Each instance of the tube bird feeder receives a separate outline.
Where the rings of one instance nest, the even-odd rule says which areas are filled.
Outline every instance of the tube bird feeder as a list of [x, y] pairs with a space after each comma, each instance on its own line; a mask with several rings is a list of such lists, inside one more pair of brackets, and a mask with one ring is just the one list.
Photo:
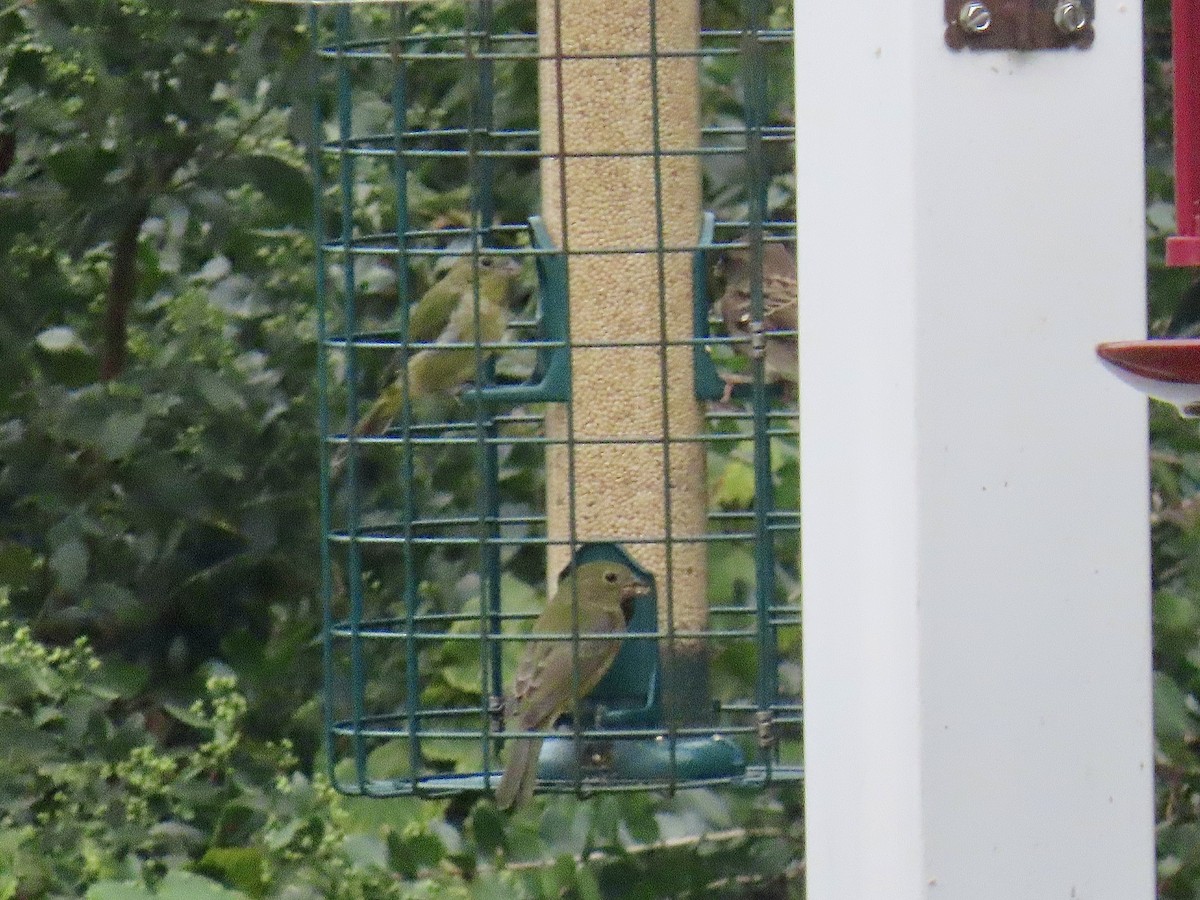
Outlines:
[[[368, 796], [439, 795], [496, 788], [507, 742], [529, 736], [513, 723], [511, 698], [518, 659], [541, 641], [562, 641], [574, 663], [563, 714], [544, 734], [537, 788], [579, 794], [734, 783], [756, 785], [799, 779], [798, 608], [795, 595], [798, 524], [796, 411], [774, 386], [765, 358], [764, 247], [794, 244], [790, 105], [791, 28], [772, 25], [767, 1], [666, 3], [653, 0], [480, 0], [458, 3], [296, 0], [306, 7], [312, 39], [318, 262], [326, 734], [330, 771], [339, 790]], [[579, 627], [577, 596], [568, 633], [529, 633], [560, 572], [591, 561], [625, 564], [653, 589], [629, 606], [616, 660], [590, 691], [583, 689], [578, 656], [596, 636]], [[745, 311], [732, 335], [710, 310], [720, 262], [737, 258], [745, 273]], [[742, 385], [726, 402], [720, 367]], [[797, 332], [778, 327], [766, 340], [795, 343]]]
[[[701, 173], [699, 156], [689, 151], [700, 145], [700, 106], [696, 59], [699, 41], [699, 9], [695, 3], [649, 3], [645, 0], [538, 0], [539, 19], [543, 211], [552, 235], [569, 259], [571, 337], [580, 348], [573, 355], [572, 403], [547, 409], [547, 434], [554, 440], [547, 457], [549, 572], [562, 569], [576, 540], [626, 541], [638, 562], [661, 575], [663, 588], [658, 620], [692, 677], [678, 679], [673, 695], [689, 684], [703, 693], [703, 642], [673, 634], [704, 631], [708, 624], [706, 546], [687, 537], [704, 533], [707, 508], [706, 445], [675, 439], [704, 431], [704, 409], [693, 388], [692, 252], [701, 220]], [[662, 47], [684, 55], [659, 55]]]

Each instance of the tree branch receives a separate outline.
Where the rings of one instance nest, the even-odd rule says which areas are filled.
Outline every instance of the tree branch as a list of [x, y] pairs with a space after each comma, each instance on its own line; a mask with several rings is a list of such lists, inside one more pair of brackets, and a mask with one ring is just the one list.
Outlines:
[[113, 250], [113, 262], [105, 299], [104, 341], [100, 374], [101, 381], [110, 381], [119, 377], [125, 369], [127, 354], [128, 314], [136, 294], [138, 241], [141, 229], [148, 215], [148, 203], [142, 202], [135, 207], [114, 241]]

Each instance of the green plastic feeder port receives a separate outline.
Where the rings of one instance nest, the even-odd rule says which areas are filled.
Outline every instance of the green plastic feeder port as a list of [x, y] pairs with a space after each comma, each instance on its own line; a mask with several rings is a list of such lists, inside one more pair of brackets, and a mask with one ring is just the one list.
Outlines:
[[[582, 741], [577, 752], [573, 736], [549, 736], [544, 740], [539, 757], [538, 780], [573, 785], [578, 779], [637, 784], [649, 781], [677, 780], [690, 781], [727, 780], [743, 775], [747, 766], [740, 747], [718, 735], [668, 739], [661, 733], [664, 729], [660, 696], [660, 664], [657, 639], [626, 640], [612, 666], [585, 701], [583, 714], [589, 718], [591, 735]], [[612, 543], [593, 543], [582, 546], [575, 555], [576, 562], [607, 561], [622, 562], [653, 587], [649, 595], [637, 599], [627, 631], [636, 634], [654, 634], [657, 629], [657, 589], [653, 574], [638, 566], [622, 548]], [[607, 738], [601, 733], [608, 730], [621, 735]], [[638, 730], [652, 732], [646, 737], [635, 736]]]

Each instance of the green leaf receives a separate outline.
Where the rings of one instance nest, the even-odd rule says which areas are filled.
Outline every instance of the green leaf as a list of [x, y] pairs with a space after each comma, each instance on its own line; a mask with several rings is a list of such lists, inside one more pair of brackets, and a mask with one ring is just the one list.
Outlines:
[[528, 895], [517, 881], [512, 873], [504, 871], [481, 871], [471, 886], [471, 894], [472, 900], [527, 900]]
[[393, 739], [373, 748], [367, 756], [367, 778], [372, 779], [385, 779], [405, 777], [411, 775], [410, 754], [410, 745], [408, 739]]
[[20, 768], [40, 763], [58, 749], [58, 743], [51, 735], [36, 728], [28, 718], [5, 715], [0, 717], [0, 762], [9, 773]]
[[505, 831], [505, 820], [494, 803], [488, 800], [481, 800], [474, 808], [468, 822], [470, 831], [473, 836], [478, 850], [482, 855], [490, 856], [506, 847]]
[[102, 667], [95, 677], [98, 686], [119, 696], [127, 698], [134, 697], [144, 690], [149, 679], [149, 669], [144, 665], [128, 662], [116, 657], [104, 658]]
[[265, 884], [265, 855], [261, 849], [248, 847], [213, 847], [208, 849], [197, 863], [197, 868], [199, 872], [215, 876], [252, 896], [262, 896]]
[[85, 900], [155, 900], [156, 895], [139, 882], [131, 881], [101, 881], [93, 884], [84, 895]]
[[[451, 687], [460, 692], [477, 696], [481, 689], [481, 673], [480, 647], [478, 643], [465, 641], [448, 641], [444, 648], [440, 674]], [[531, 613], [540, 610], [541, 596], [533, 587], [506, 572], [502, 577], [501, 588], [506, 613]], [[505, 641], [501, 648], [503, 674], [506, 684], [517, 664], [522, 650], [517, 642]], [[454, 623], [450, 630], [454, 634], [479, 634], [479, 619], [471, 618]], [[465, 603], [461, 612], [467, 615], [476, 614], [481, 606], [476, 596]], [[515, 634], [521, 627], [513, 619], [503, 625], [503, 634]]]
[[200, 370], [195, 375], [197, 389], [208, 404], [218, 411], [225, 412], [246, 409], [246, 400], [239, 392], [217, 373], [207, 370]]
[[388, 863], [388, 851], [385, 843], [378, 835], [361, 833], [348, 834], [343, 844], [343, 851], [350, 862], [358, 868], [366, 870], [386, 867]]
[[647, 795], [641, 794], [622, 795], [621, 801], [623, 816], [627, 830], [634, 839], [643, 843], [651, 843], [658, 840], [660, 833], [652, 800]]
[[135, 446], [147, 423], [147, 416], [144, 412], [128, 413], [117, 412], [107, 418], [101, 430], [98, 440], [99, 446], [108, 460], [114, 461], [127, 457]]
[[29, 548], [15, 543], [0, 543], [0, 584], [15, 588], [27, 587], [32, 581], [35, 573], [41, 564], [41, 558]]
[[423, 870], [432, 869], [441, 861], [445, 854], [445, 847], [435, 834], [424, 831], [415, 831], [410, 828], [401, 833], [388, 828], [387, 838], [389, 863], [393, 870], [407, 878], [414, 879]]
[[295, 223], [304, 224], [310, 221], [312, 206], [312, 185], [305, 171], [275, 156], [255, 155], [244, 159], [245, 172], [248, 178], [266, 197], [269, 201], [276, 205]]
[[746, 605], [749, 601], [756, 577], [754, 556], [750, 550], [740, 543], [714, 542], [709, 546], [709, 569], [708, 596], [710, 603], [720, 605]]
[[730, 459], [720, 473], [713, 491], [715, 502], [727, 510], [741, 510], [748, 509], [752, 506], [755, 494], [754, 470], [751, 466], [737, 459]]
[[177, 720], [194, 728], [207, 731], [211, 730], [215, 727], [212, 722], [201, 714], [182, 706], [170, 703], [164, 703], [162, 707], [164, 711]]
[[458, 772], [477, 771], [482, 768], [482, 751], [480, 738], [429, 738], [421, 740], [421, 753], [425, 760], [431, 763], [451, 763]]
[[56, 547], [49, 560], [50, 569], [55, 575], [61, 588], [69, 593], [77, 592], [86, 578], [89, 564], [89, 552], [82, 540], [76, 538], [67, 541]]
[[194, 873], [180, 870], [170, 870], [164, 878], [157, 892], [158, 900], [240, 900], [248, 897], [245, 893], [229, 889], [210, 879]]
[[601, 900], [602, 896], [599, 883], [593, 870], [586, 865], [582, 865], [577, 868], [576, 874], [576, 890], [580, 900]]
[[569, 855], [563, 854], [558, 857], [553, 864], [542, 871], [540, 880], [543, 897], [566, 897], [574, 885], [576, 868], [574, 858]]
[[104, 176], [120, 162], [119, 154], [89, 142], [72, 144], [47, 155], [44, 160], [52, 176], [74, 196], [81, 199], [93, 196], [104, 188]]
[[1155, 672], [1153, 678], [1154, 722], [1155, 733], [1159, 740], [1170, 743], [1181, 742], [1195, 735], [1195, 719], [1187, 704], [1187, 697], [1181, 688], [1163, 672]]
[[76, 352], [86, 352], [86, 347], [74, 328], [67, 326], [57, 326], [42, 331], [36, 336], [35, 341], [40, 348], [51, 353]]

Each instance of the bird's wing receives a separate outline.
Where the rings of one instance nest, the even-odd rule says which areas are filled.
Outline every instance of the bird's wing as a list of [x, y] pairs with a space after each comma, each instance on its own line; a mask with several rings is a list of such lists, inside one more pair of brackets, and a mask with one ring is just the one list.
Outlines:
[[502, 340], [507, 324], [507, 318], [501, 306], [486, 297], [480, 296], [478, 311], [478, 323], [476, 319], [476, 309], [473, 290], [469, 287], [460, 291], [457, 301], [452, 307], [440, 332], [436, 337], [438, 343], [446, 343], [473, 342], [478, 331], [480, 343], [494, 343]]
[[[573, 656], [570, 642], [563, 640], [542, 657], [538, 668], [526, 684], [525, 694], [518, 698], [519, 722], [522, 729], [535, 730], [546, 728], [572, 704]], [[581, 698], [591, 691], [612, 663], [620, 647], [619, 640], [597, 640], [582, 640], [579, 645], [579, 692]]]
[[[529, 643], [518, 666], [512, 689], [518, 717], [523, 728], [543, 728], [550, 724], [570, 706], [572, 670], [576, 660], [569, 641], [537, 641]], [[625, 635], [625, 620], [619, 609], [598, 608], [580, 605], [580, 630], [586, 634], [613, 634], [612, 641], [590, 638], [579, 643], [578, 662], [580, 677], [580, 697], [587, 696], [608, 670], [620, 649], [620, 639]], [[565, 607], [553, 606], [544, 611], [533, 631], [549, 634], [569, 630], [556, 622]]]
[[457, 285], [447, 283], [448, 279], [444, 279], [430, 287], [410, 309], [409, 316], [409, 337], [411, 341], [424, 342], [439, 340], [441, 334], [447, 327], [459, 303], [459, 290]]
[[538, 641], [527, 644], [514, 677], [513, 688], [513, 699], [519, 703], [528, 697], [534, 686], [535, 680], [545, 667], [546, 658], [554, 648], [554, 643], [547, 641]]
[[795, 279], [771, 278], [764, 281], [764, 319], [766, 331], [795, 331], [798, 326], [798, 297]]

